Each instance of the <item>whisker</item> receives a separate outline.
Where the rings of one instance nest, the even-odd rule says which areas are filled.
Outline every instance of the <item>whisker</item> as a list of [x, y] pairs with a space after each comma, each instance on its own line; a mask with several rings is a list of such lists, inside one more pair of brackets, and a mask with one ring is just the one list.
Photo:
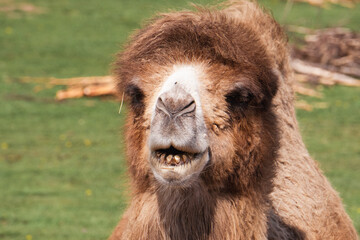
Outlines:
[[118, 114], [120, 114], [122, 109], [124, 98], [124, 93], [123, 91], [121, 103], [120, 105]]

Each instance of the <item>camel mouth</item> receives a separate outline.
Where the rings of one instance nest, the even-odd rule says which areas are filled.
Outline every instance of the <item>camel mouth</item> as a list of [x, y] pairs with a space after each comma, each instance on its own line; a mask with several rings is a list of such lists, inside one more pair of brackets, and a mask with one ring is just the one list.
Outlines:
[[185, 186], [190, 183], [197, 179], [197, 178], [202, 171], [209, 160], [209, 149], [204, 150], [206, 151], [196, 153], [188, 152], [183, 151], [171, 146], [171, 147], [164, 149], [159, 149], [151, 151], [150, 164], [153, 171], [155, 177], [162, 183], [173, 186]]
[[188, 164], [197, 159], [200, 154], [201, 153], [192, 153], [183, 151], [175, 148], [176, 147], [171, 146], [170, 148], [164, 149], [155, 150], [152, 155], [157, 159], [160, 164], [165, 166], [166, 167], [175, 167]]

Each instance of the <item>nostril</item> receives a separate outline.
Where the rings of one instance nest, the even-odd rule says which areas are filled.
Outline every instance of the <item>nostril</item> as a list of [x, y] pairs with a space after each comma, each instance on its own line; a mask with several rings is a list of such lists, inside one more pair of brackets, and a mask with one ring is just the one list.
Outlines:
[[167, 115], [171, 117], [175, 117], [180, 116], [185, 114], [189, 114], [195, 112], [196, 106], [195, 100], [194, 99], [191, 95], [181, 88], [175, 88], [160, 95], [157, 101], [156, 105], [156, 109], [159, 110]]
[[157, 101], [156, 107], [158, 111], [159, 110], [166, 114], [170, 116], [171, 114], [167, 109], [161, 97], [159, 97]]
[[181, 115], [194, 112], [196, 108], [196, 105], [194, 100], [192, 101], [181, 110], [177, 115]]

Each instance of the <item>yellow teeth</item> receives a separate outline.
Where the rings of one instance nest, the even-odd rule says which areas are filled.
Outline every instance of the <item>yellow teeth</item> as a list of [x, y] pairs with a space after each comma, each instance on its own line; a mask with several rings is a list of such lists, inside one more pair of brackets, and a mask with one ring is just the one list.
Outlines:
[[179, 155], [175, 155], [174, 158], [176, 164], [179, 164], [181, 159]]
[[171, 164], [173, 157], [172, 155], [168, 155], [166, 158], [166, 160], [167, 164]]
[[161, 164], [164, 164], [172, 166], [177, 166], [177, 165], [189, 163], [192, 156], [190, 156], [186, 154], [179, 154], [173, 155], [171, 154], [167, 155], [166, 153], [157, 152], [155, 155]]

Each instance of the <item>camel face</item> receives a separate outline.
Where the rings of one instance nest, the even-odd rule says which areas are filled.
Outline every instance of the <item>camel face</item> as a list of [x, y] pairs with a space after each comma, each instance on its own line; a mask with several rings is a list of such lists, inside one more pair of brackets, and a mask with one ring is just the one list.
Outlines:
[[199, 68], [189, 65], [181, 65], [179, 66], [174, 66], [173, 70], [163, 83], [161, 89], [155, 97], [150, 127], [149, 145], [150, 155], [149, 161], [154, 175], [158, 181], [166, 184], [177, 185], [184, 185], [196, 179], [209, 160], [209, 147], [207, 130], [205, 125], [200, 96]]
[[[166, 187], [190, 187], [205, 180], [217, 187], [224, 184], [225, 179], [233, 179], [227, 174], [236, 169], [251, 176], [261, 163], [260, 155], [267, 159], [272, 159], [276, 137], [273, 133], [276, 122], [272, 120], [266, 104], [267, 89], [261, 89], [262, 81], [273, 82], [277, 79], [268, 71], [266, 76], [259, 78], [259, 74], [255, 71], [247, 71], [253, 66], [244, 65], [237, 70], [221, 62], [209, 64], [202, 59], [187, 60], [180, 57], [178, 61], [161, 64], [138, 65], [138, 71], [133, 74], [129, 83], [125, 88], [126, 94], [130, 98], [131, 112], [128, 131], [133, 133], [128, 135], [130, 146], [128, 153], [131, 157], [133, 166], [137, 168], [135, 174], [142, 170], [150, 176], [149, 180]], [[241, 184], [246, 186], [249, 182]], [[238, 180], [233, 184], [239, 184]], [[253, 64], [257, 65], [255, 59]]]
[[170, 186], [195, 186], [194, 182], [201, 184], [205, 183], [212, 189], [226, 189], [231, 187], [232, 191], [242, 191], [250, 185], [257, 182], [256, 178], [262, 174], [260, 166], [271, 165], [275, 156], [277, 147], [277, 124], [271, 106], [278, 87], [278, 71], [275, 63], [269, 56], [266, 43], [251, 25], [240, 22], [231, 14], [225, 17], [200, 12], [195, 14], [191, 13], [176, 14], [161, 18], [137, 33], [125, 50], [119, 56], [115, 71], [117, 77], [119, 92], [125, 93], [126, 100], [130, 105], [126, 129], [127, 159], [134, 182], [142, 191], [152, 186], [156, 187], [160, 184]]

